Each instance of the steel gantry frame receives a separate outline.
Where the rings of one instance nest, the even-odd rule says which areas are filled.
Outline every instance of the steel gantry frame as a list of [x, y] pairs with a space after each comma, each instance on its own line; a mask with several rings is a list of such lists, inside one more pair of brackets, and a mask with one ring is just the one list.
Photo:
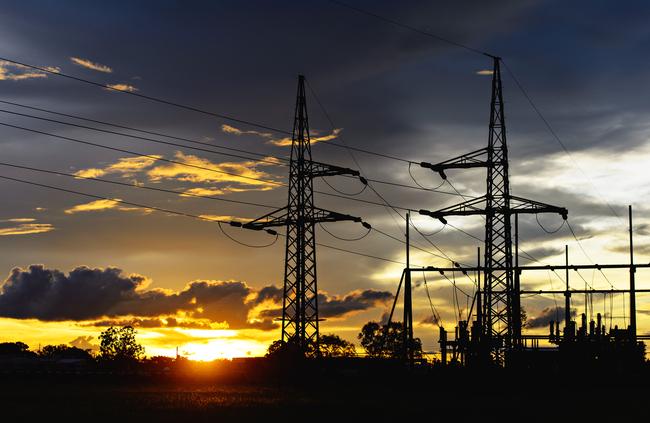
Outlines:
[[443, 180], [447, 178], [445, 171], [451, 169], [487, 168], [487, 186], [485, 195], [436, 211], [421, 210], [420, 214], [427, 215], [438, 219], [444, 224], [447, 216], [485, 215], [484, 286], [482, 293], [482, 310], [477, 311], [481, 314], [479, 321], [483, 323], [480, 329], [482, 338], [481, 343], [490, 361], [503, 366], [505, 352], [516, 345], [521, 336], [521, 322], [519, 296], [514, 294], [518, 288], [513, 266], [511, 217], [516, 214], [559, 213], [565, 220], [568, 213], [566, 209], [510, 195], [507, 143], [502, 84], [499, 57], [491, 56], [493, 60], [492, 88], [488, 143], [487, 147], [435, 164], [422, 162], [421, 166], [439, 173]]
[[270, 227], [286, 227], [285, 265], [283, 291], [282, 328], [282, 343], [294, 343], [304, 351], [313, 348], [318, 352], [319, 327], [315, 227], [315, 223], [346, 221], [360, 222], [368, 227], [360, 218], [319, 208], [314, 205], [313, 182], [314, 178], [338, 175], [348, 175], [360, 177], [361, 182], [365, 182], [355, 170], [312, 161], [309, 127], [305, 90], [305, 77], [299, 74], [291, 148], [288, 201], [286, 206], [242, 225], [245, 229], [263, 230]]

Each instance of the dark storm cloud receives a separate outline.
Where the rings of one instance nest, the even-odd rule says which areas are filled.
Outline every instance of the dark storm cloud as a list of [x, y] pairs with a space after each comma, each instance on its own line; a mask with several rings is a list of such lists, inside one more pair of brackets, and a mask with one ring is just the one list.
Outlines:
[[[257, 304], [256, 300], [249, 301], [249, 297], [256, 292], [243, 282], [193, 281], [179, 293], [156, 289], [144, 290], [145, 277], [138, 275], [125, 276], [118, 268], [94, 269], [83, 267], [75, 268], [67, 274], [54, 269], [47, 269], [40, 265], [31, 265], [28, 269], [14, 268], [3, 285], [0, 295], [0, 316], [24, 319], [31, 318], [54, 321], [67, 320], [85, 320], [96, 319], [106, 316], [112, 317], [127, 316], [154, 317], [185, 312], [194, 317], [212, 322], [227, 322], [232, 327], [247, 327], [249, 309]], [[139, 320], [142, 325], [155, 324], [154, 320]]]
[[[548, 327], [551, 321], [557, 322], [558, 321], [562, 321], [564, 317], [565, 308], [561, 306], [556, 307], [548, 307], [543, 309], [539, 315], [531, 318], [529, 317], [526, 323], [526, 327], [531, 329], [535, 328], [539, 328]], [[577, 313], [576, 309], [571, 309], [571, 317], [575, 317]]]
[[[318, 303], [319, 317], [328, 318], [337, 318], [344, 317], [352, 313], [365, 310], [384, 305], [394, 297], [391, 292], [368, 289], [364, 290], [354, 291], [348, 294], [339, 296], [333, 296], [323, 293], [319, 293], [318, 298]], [[260, 315], [267, 318], [276, 318], [281, 317], [283, 311], [279, 308], [264, 311]], [[282, 297], [277, 297], [280, 302]]]
[[358, 291], [342, 296], [337, 296], [331, 297], [324, 294], [319, 294], [319, 315], [322, 317], [341, 317], [347, 314], [357, 311], [361, 311], [384, 304], [393, 298], [393, 294], [389, 292], [369, 289], [368, 290]]
[[[118, 268], [94, 269], [79, 266], [67, 274], [39, 265], [31, 265], [28, 269], [14, 268], [0, 290], [0, 316], [21, 319], [32, 318], [49, 321], [73, 320], [84, 321], [99, 319], [89, 324], [96, 326], [128, 325], [144, 327], [165, 327], [208, 328], [209, 324], [226, 322], [230, 328], [247, 328], [272, 329], [276, 325], [272, 319], [278, 315], [277, 305], [281, 303], [282, 290], [273, 286], [267, 286], [257, 291], [243, 282], [223, 281], [195, 281], [179, 292], [156, 289], [144, 290], [146, 278], [140, 275], [125, 276]], [[322, 317], [339, 317], [357, 311], [361, 311], [383, 304], [393, 296], [390, 292], [371, 290], [355, 291], [343, 296], [319, 295], [319, 309]], [[250, 319], [249, 313], [258, 306], [267, 309]], [[185, 320], [169, 317], [181, 312], [185, 312], [191, 319]], [[119, 316], [138, 316], [126, 319]]]

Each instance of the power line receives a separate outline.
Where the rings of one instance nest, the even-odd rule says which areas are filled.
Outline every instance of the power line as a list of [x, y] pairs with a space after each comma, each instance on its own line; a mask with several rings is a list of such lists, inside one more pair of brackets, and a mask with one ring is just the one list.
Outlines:
[[588, 176], [577, 162], [565, 144], [550, 124], [550, 123], [543, 115], [519, 80], [508, 66], [506, 62], [502, 60], [505, 68], [515, 83], [515, 84], [521, 92], [537, 115], [541, 120], [551, 135], [558, 143], [573, 163], [576, 168], [582, 173], [585, 178], [596, 192], [600, 198], [607, 206], [612, 213], [618, 220], [622, 222], [621, 218], [608, 201], [600, 193], [597, 187], [593, 183], [590, 177]]
[[83, 176], [58, 171], [42, 169], [33, 167], [8, 163], [4, 162], [0, 162], [0, 166], [10, 167], [18, 169], [69, 177], [76, 179], [80, 179], [100, 182], [122, 186], [166, 193], [170, 193], [184, 197], [193, 197], [220, 201], [238, 204], [247, 205], [272, 209], [277, 209], [277, 206], [263, 204], [245, 201], [228, 199], [214, 196], [210, 196], [156, 187], [147, 186], [138, 184], [133, 184], [100, 178]]
[[[0, 57], [0, 59], [18, 65], [23, 66], [49, 74], [100, 87], [109, 90], [126, 94], [151, 101], [215, 117], [230, 121], [244, 124], [250, 126], [286, 135], [293, 135], [290, 131], [285, 130], [219, 113], [209, 111], [193, 106], [187, 105], [164, 99], [117, 88], [111, 85], [89, 80], [64, 73], [6, 58]], [[410, 162], [409, 160], [381, 153], [354, 147], [347, 147], [331, 141], [325, 141], [321, 143], [342, 148], [350, 148], [363, 153], [404, 162]]]
[[354, 11], [380, 20], [398, 27], [412, 31], [448, 44], [454, 46], [485, 56], [494, 57], [494, 56], [478, 49], [449, 39], [418, 28], [398, 21], [348, 4], [337, 0], [326, 0], [329, 2]]
[[[195, 144], [208, 146], [214, 148], [254, 155], [263, 158], [260, 159], [205, 149], [192, 147], [134, 135], [120, 132], [106, 130], [42, 117], [5, 110], [0, 110], [2, 112], [45, 121], [111, 134], [158, 143], [193, 149], [206, 152], [261, 162], [272, 165], [286, 166], [287, 158], [264, 154], [242, 149], [222, 146], [159, 132], [145, 130], [138, 128], [118, 124], [55, 111], [8, 101], [0, 100], [1, 103], [80, 120], [137, 132], [183, 141]], [[393, 182], [374, 179], [365, 179], [371, 182], [403, 188], [427, 191], [432, 192], [449, 195], [457, 195], [453, 193], [441, 190]], [[357, 177], [346, 175], [342, 175], [347, 178], [357, 179]], [[333, 190], [338, 191], [332, 187]]]
[[[102, 120], [93, 119], [73, 114], [59, 112], [52, 110], [4, 100], [0, 99], [0, 103], [28, 109], [50, 114], [79, 120], [98, 124], [145, 134], [157, 136], [207, 146], [214, 148], [254, 155], [263, 158], [271, 158], [278, 161], [289, 162], [287, 158], [280, 157], [259, 153], [248, 150], [240, 149], [199, 141], [184, 137], [177, 136], [155, 131], [146, 130], [139, 128], [119, 124]], [[135, 137], [129, 134], [106, 131], [96, 128], [88, 128], [93, 130], [116, 134], [123, 136]], [[69, 125], [74, 125], [68, 122], [54, 121], [53, 122]], [[26, 115], [29, 117], [36, 117], [32, 115]], [[248, 158], [247, 159], [255, 160], [256, 159]], [[88, 127], [78, 126], [84, 128]]]
[[291, 132], [285, 130], [262, 124], [257, 123], [227, 115], [209, 111], [200, 108], [179, 103], [157, 97], [150, 96], [135, 92], [117, 88], [108, 84], [101, 83], [46, 68], [25, 63], [0, 56], [0, 60], [33, 69], [42, 72], [99, 87], [155, 102], [199, 113], [242, 124], [283, 134], [291, 135]]
[[[230, 224], [230, 222], [205, 216], [196, 215], [189, 213], [136, 203], [93, 194], [86, 193], [78, 191], [30, 181], [23, 179], [0, 175], [0, 179], [3, 179], [54, 190], [92, 198], [111, 201], [136, 207], [148, 210], [157, 211], [175, 215], [187, 217], [209, 222], [216, 223]], [[327, 248], [360, 256], [398, 264], [405, 265], [405, 263], [395, 260], [385, 258], [329, 245], [327, 244], [317, 243], [317, 245]], [[268, 231], [270, 234], [285, 237], [287, 236], [274, 231]]]
[[224, 174], [240, 178], [259, 181], [269, 184], [281, 186], [287, 186], [287, 184], [275, 181], [264, 180], [252, 177], [224, 171], [174, 160], [152, 155], [144, 154], [120, 148], [108, 146], [92, 142], [46, 132], [38, 130], [0, 122], [0, 125], [39, 134], [61, 139], [64, 140], [110, 150], [137, 156], [145, 157], [156, 161], [160, 161], [212, 172]]
[[[257, 181], [278, 186], [287, 187], [286, 183], [275, 181], [261, 179], [207, 167], [165, 158], [153, 155], [140, 153], [135, 151], [114, 147], [104, 145], [92, 142], [46, 132], [38, 130], [10, 124], [1, 122], [0, 125], [52, 137], [105, 149], [129, 154], [134, 156], [145, 157], [155, 161], [159, 161], [202, 170], [229, 175], [234, 177]], [[314, 192], [323, 195], [378, 206], [384, 206], [384, 204], [358, 198], [349, 197], [342, 195], [315, 190]], [[392, 206], [396, 208], [407, 211], [417, 211], [414, 209], [408, 208], [400, 206]]]
[[[276, 166], [287, 166], [287, 164], [281, 161], [255, 158], [245, 156], [231, 153], [227, 153], [206, 148], [190, 146], [173, 142], [166, 141], [145, 137], [104, 129], [91, 127], [83, 125], [27, 114], [8, 110], [0, 109], [0, 113], [10, 114], [14, 115], [68, 126], [114, 135], [136, 139], [166, 145], [184, 148], [232, 157], [259, 162]], [[211, 144], [197, 141], [189, 141], [189, 142], [213, 147]]]
[[122, 200], [78, 191], [35, 182], [3, 175], [0, 175], [0, 178], [26, 184], [78, 195], [96, 199], [99, 200], [105, 200], [149, 210], [156, 211], [182, 216], [194, 218], [205, 221], [226, 223], [229, 224], [230, 222], [224, 220], [216, 219], [205, 216], [196, 215], [188, 213], [171, 210], [154, 206], [150, 206], [132, 202]]

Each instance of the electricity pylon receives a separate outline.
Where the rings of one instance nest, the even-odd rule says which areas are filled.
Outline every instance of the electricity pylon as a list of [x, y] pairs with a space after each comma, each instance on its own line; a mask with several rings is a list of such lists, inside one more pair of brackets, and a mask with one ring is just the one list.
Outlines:
[[492, 92], [488, 143], [487, 147], [435, 164], [422, 162], [421, 166], [439, 173], [442, 178], [446, 179], [445, 170], [483, 167], [487, 169], [487, 185], [486, 194], [434, 212], [421, 209], [420, 213], [439, 219], [444, 225], [446, 216], [485, 215], [485, 265], [484, 290], [478, 294], [483, 296], [481, 315], [478, 321], [482, 322], [481, 334], [483, 350], [490, 357], [484, 357], [496, 364], [503, 365], [505, 352], [514, 347], [519, 345], [521, 337], [521, 314], [519, 292], [519, 275], [514, 275], [513, 268], [511, 216], [517, 214], [558, 213], [566, 220], [568, 212], [566, 208], [558, 207], [523, 198], [510, 195], [508, 164], [508, 154], [500, 64], [501, 58], [493, 56]]
[[315, 223], [346, 221], [359, 222], [368, 227], [360, 218], [315, 207], [313, 195], [313, 178], [340, 175], [358, 176], [365, 183], [358, 171], [312, 161], [309, 127], [305, 91], [304, 76], [300, 75], [298, 81], [298, 88], [293, 129], [290, 164], [288, 205], [242, 225], [246, 229], [262, 230], [271, 227], [286, 227], [286, 242], [282, 323], [282, 342], [293, 343], [305, 351], [312, 345], [318, 346], [319, 328], [315, 227]]

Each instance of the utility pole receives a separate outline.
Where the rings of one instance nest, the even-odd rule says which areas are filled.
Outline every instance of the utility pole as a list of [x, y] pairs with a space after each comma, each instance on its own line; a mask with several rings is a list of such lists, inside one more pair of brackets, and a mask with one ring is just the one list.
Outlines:
[[358, 222], [369, 228], [360, 218], [314, 207], [313, 180], [318, 177], [341, 175], [357, 176], [365, 184], [358, 171], [313, 161], [312, 157], [305, 90], [305, 77], [299, 74], [292, 138], [289, 180], [288, 205], [242, 225], [243, 229], [266, 230], [271, 227], [286, 227], [285, 266], [283, 292], [282, 327], [282, 342], [295, 344], [305, 353], [312, 345], [318, 350], [319, 325], [315, 227], [316, 223], [347, 221]]
[[571, 301], [570, 302], [571, 296], [569, 281], [569, 260], [568, 245], [565, 245], [565, 266], [566, 264], [565, 273], [565, 325], [564, 336], [565, 340], [569, 340], [569, 333], [571, 326], [571, 315], [570, 311]]
[[634, 255], [633, 246], [633, 229], [632, 210], [632, 206], [628, 205], [629, 225], [629, 236], [630, 272], [629, 280], [630, 288], [630, 335], [633, 342], [636, 342], [637, 338], [636, 313], [636, 301], [635, 278]]
[[411, 282], [410, 259], [410, 227], [410, 215], [407, 211], [406, 216], [406, 230], [405, 234], [406, 240], [406, 264], [404, 294], [403, 327], [403, 358], [409, 365], [413, 365], [414, 360], [413, 341], [412, 303], [412, 289]]
[[445, 171], [451, 169], [487, 168], [487, 186], [485, 195], [436, 211], [420, 210], [420, 214], [426, 215], [438, 219], [445, 225], [447, 216], [485, 215], [485, 222], [484, 281], [482, 311], [482, 333], [490, 353], [489, 360], [498, 365], [505, 365], [505, 352], [510, 350], [516, 341], [520, 318], [515, 311], [518, 293], [514, 287], [511, 224], [511, 216], [520, 214], [558, 213], [566, 220], [568, 212], [566, 209], [511, 195], [510, 191], [508, 161], [508, 152], [500, 65], [501, 59], [495, 56], [489, 56], [493, 59], [492, 90], [488, 142], [488, 146], [437, 164], [422, 162], [421, 166], [438, 173], [443, 179], [447, 178]]

